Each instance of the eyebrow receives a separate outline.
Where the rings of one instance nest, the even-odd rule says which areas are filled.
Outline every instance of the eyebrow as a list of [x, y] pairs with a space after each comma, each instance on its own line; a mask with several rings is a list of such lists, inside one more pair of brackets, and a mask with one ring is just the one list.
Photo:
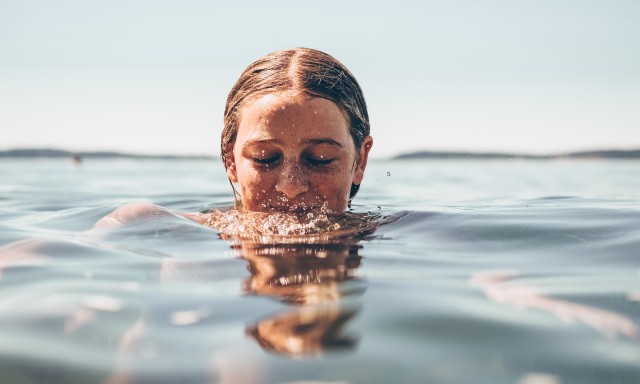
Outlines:
[[308, 139], [302, 140], [301, 144], [328, 144], [342, 148], [343, 146], [342, 144], [332, 139], [328, 138], [316, 138], [312, 139]]
[[257, 138], [255, 139], [249, 139], [245, 144], [245, 146], [250, 146], [258, 144], [270, 144], [272, 143], [277, 144], [281, 144], [281, 141], [276, 139], [263, 139]]
[[[327, 144], [338, 147], [343, 148], [342, 144], [330, 138], [313, 138], [309, 139], [305, 139], [300, 142], [304, 145], [311, 144], [315, 145], [322, 144]], [[278, 144], [282, 144], [281, 140], [275, 139], [262, 139], [258, 138], [256, 139], [251, 139], [246, 142], [245, 146], [250, 146], [258, 144], [272, 144], [270, 143]]]

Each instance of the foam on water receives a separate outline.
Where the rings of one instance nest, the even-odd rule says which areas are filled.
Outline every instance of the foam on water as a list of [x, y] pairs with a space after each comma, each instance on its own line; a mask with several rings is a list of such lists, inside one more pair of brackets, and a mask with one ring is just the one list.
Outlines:
[[239, 239], [249, 239], [266, 243], [289, 243], [293, 242], [312, 243], [334, 240], [349, 236], [366, 234], [374, 231], [377, 225], [390, 219], [379, 214], [367, 213], [335, 213], [328, 209], [325, 204], [321, 209], [297, 214], [282, 212], [265, 213], [257, 212], [244, 212], [236, 209], [222, 210], [215, 210], [209, 214], [204, 223], [225, 235]]

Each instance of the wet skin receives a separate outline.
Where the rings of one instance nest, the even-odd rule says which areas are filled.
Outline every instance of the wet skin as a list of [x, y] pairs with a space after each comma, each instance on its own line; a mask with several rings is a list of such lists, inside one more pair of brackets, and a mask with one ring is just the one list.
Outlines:
[[363, 178], [369, 151], [373, 142], [370, 136], [366, 137], [361, 148], [357, 152], [349, 132], [347, 119], [337, 105], [328, 100], [299, 93], [267, 94], [245, 106], [241, 111], [238, 133], [227, 167], [227, 175], [232, 182], [237, 183], [244, 210], [266, 212], [276, 211], [303, 213], [319, 209], [324, 205], [333, 212], [342, 212], [347, 207], [351, 184], [360, 184]]

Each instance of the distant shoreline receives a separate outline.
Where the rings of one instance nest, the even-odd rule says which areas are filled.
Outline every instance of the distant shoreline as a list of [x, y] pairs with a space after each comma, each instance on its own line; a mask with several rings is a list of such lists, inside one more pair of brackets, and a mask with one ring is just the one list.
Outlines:
[[[485, 152], [443, 151], [420, 151], [400, 154], [389, 158], [389, 160], [458, 160], [462, 159], [473, 160], [498, 160], [503, 159], [512, 160], [516, 159], [533, 160], [580, 159], [640, 159], [640, 149], [634, 150], [604, 150], [573, 152], [547, 155], [538, 155], [511, 153]], [[130, 159], [171, 160], [211, 160], [218, 159], [218, 156], [158, 155], [133, 154], [107, 151], [76, 152], [54, 149], [13, 149], [11, 150], [0, 151], [0, 158], [20, 158], [24, 159], [33, 158], [105, 159]]]
[[175, 155], [153, 155], [133, 154], [105, 151], [81, 152], [76, 152], [54, 149], [14, 149], [12, 150], [0, 151], [0, 158], [50, 158], [103, 159], [140, 159], [163, 160], [211, 160], [217, 158], [217, 156], [197, 156]]
[[506, 159], [510, 160], [514, 159], [537, 160], [574, 159], [640, 159], [640, 149], [636, 150], [602, 150], [574, 152], [546, 155], [534, 155], [513, 153], [475, 152], [445, 152], [423, 151], [402, 154], [392, 157], [393, 160], [420, 159], [461, 159], [484, 160]]

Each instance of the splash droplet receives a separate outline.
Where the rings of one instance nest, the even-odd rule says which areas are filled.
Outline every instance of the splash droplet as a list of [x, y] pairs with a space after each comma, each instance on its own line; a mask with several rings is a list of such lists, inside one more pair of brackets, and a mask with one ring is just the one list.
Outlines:
[[[243, 239], [258, 238], [262, 241], [274, 241], [268, 236], [294, 236], [291, 241], [318, 241], [312, 236], [307, 239], [301, 240], [294, 237], [301, 235], [328, 235], [333, 232], [342, 236], [344, 231], [360, 231], [371, 227], [372, 219], [356, 214], [333, 213], [328, 207], [325, 201], [319, 209], [309, 207], [308, 211], [303, 210], [304, 214], [300, 215], [283, 212], [264, 213], [258, 212], [243, 212], [235, 210], [225, 211], [215, 211], [208, 221], [208, 225], [226, 234]], [[277, 241], [284, 241], [280, 237]]]

